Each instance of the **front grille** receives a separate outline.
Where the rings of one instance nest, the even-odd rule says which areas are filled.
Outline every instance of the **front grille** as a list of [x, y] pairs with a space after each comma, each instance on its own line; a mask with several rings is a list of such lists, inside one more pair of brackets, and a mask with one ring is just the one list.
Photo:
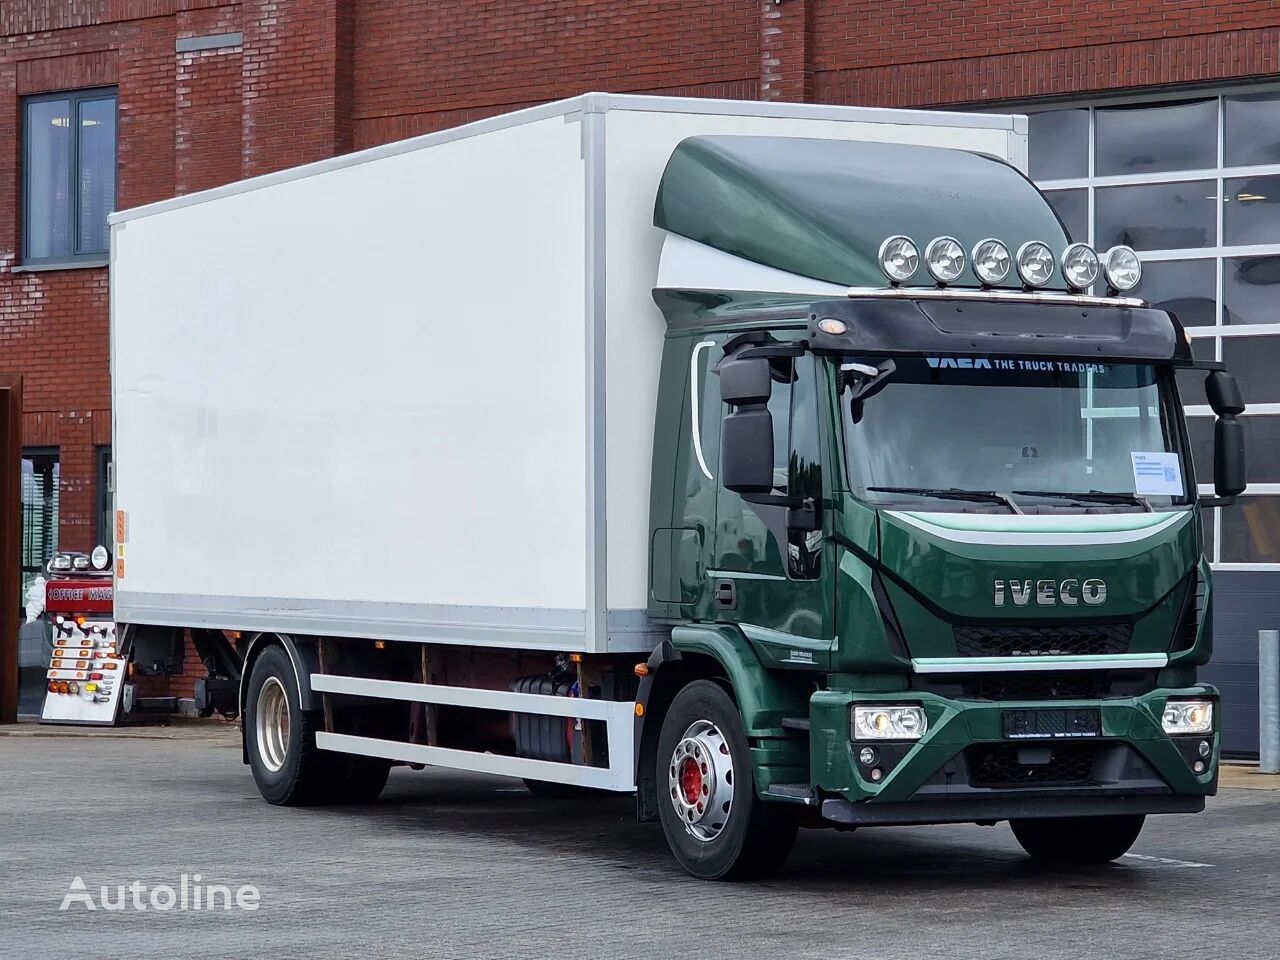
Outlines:
[[1061, 655], [1091, 656], [1123, 654], [1129, 651], [1132, 629], [1130, 623], [1104, 623], [1088, 625], [1022, 626], [996, 625], [955, 625], [954, 630], [957, 651], [960, 656], [982, 656], [1027, 657]]
[[955, 699], [1011, 701], [1118, 698], [1139, 696], [1156, 689], [1159, 670], [1116, 669], [1112, 670], [1038, 671], [1002, 671], [944, 676], [915, 674], [912, 678], [912, 688]]
[[1043, 673], [1029, 672], [976, 674], [961, 680], [962, 696], [968, 699], [997, 700], [1093, 699], [1108, 695], [1111, 691], [1112, 679], [1108, 671], [1052, 671]]
[[983, 744], [968, 748], [967, 755], [971, 785], [982, 787], [1018, 787], [1042, 785], [1086, 784], [1093, 782], [1092, 772], [1098, 752], [1097, 744], [1056, 744], [1049, 746], [1031, 748], [1002, 744]]

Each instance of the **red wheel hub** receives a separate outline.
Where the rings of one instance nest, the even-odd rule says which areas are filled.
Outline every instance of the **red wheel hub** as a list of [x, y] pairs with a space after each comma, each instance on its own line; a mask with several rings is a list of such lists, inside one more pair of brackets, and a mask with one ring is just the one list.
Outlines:
[[701, 797], [703, 786], [703, 776], [699, 764], [691, 757], [684, 757], [679, 772], [679, 783], [685, 802], [691, 806], [697, 804]]

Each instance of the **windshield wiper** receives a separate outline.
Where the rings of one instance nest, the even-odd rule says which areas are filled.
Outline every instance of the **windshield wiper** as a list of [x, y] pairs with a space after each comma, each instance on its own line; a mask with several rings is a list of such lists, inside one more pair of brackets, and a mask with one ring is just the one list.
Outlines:
[[871, 492], [899, 493], [950, 499], [997, 503], [1008, 507], [1012, 513], [1019, 514], [1024, 513], [1008, 494], [990, 491], [967, 490], [959, 488], [932, 488], [885, 486], [870, 486], [865, 489]]
[[1084, 502], [1094, 502], [1108, 504], [1128, 504], [1141, 506], [1146, 512], [1154, 512], [1150, 503], [1145, 497], [1135, 494], [1119, 492], [1106, 492], [1095, 490], [1080, 492], [1047, 491], [1035, 490], [1015, 490], [1011, 492], [1023, 496], [1030, 496], [1063, 499], [1072, 499]]

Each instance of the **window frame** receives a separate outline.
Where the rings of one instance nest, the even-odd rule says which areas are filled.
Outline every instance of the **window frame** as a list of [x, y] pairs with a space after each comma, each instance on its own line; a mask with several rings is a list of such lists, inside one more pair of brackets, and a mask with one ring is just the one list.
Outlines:
[[[1229, 166], [1226, 162], [1226, 99], [1237, 95], [1270, 93], [1280, 97], [1280, 83], [1188, 86], [1152, 94], [1124, 94], [1111, 97], [1026, 102], [1002, 106], [1000, 111], [1033, 113], [1075, 109], [1089, 110], [1088, 168], [1084, 177], [1034, 181], [1043, 192], [1073, 189], [1087, 190], [1088, 234], [1084, 242], [1096, 244], [1097, 214], [1096, 190], [1113, 186], [1144, 185], [1205, 180], [1213, 182], [1218, 195], [1215, 243], [1205, 247], [1137, 251], [1142, 262], [1173, 263], [1192, 260], [1211, 260], [1215, 269], [1215, 323], [1186, 328], [1191, 337], [1212, 342], [1212, 359], [1222, 361], [1224, 339], [1254, 336], [1280, 337], [1280, 322], [1226, 324], [1224, 303], [1226, 262], [1239, 257], [1280, 256], [1280, 242], [1253, 244], [1225, 244], [1225, 183], [1238, 178], [1280, 174], [1280, 163]], [[1158, 105], [1164, 102], [1214, 98], [1217, 102], [1217, 165], [1207, 168], [1115, 175], [1097, 175], [1097, 109], [1125, 105]], [[1214, 510], [1206, 522], [1212, 524], [1212, 547], [1209, 557], [1213, 569], [1278, 571], [1280, 563], [1249, 561], [1222, 561], [1222, 510]], [[1280, 496], [1280, 483], [1249, 483], [1241, 496]], [[1280, 402], [1250, 404], [1244, 416], [1280, 416]], [[1201, 404], [1183, 405], [1187, 420], [1214, 417], [1211, 407]], [[1213, 495], [1212, 482], [1197, 484], [1201, 495]]]
[[95, 526], [95, 545], [104, 545], [113, 556], [115, 551], [114, 534], [112, 519], [113, 505], [112, 461], [111, 456], [112, 448], [110, 444], [100, 444], [95, 446], [95, 500], [97, 515]]
[[[19, 212], [20, 238], [20, 263], [22, 267], [37, 267], [106, 265], [109, 255], [109, 247], [100, 251], [79, 252], [80, 220], [80, 186], [78, 176], [80, 153], [79, 113], [81, 104], [109, 99], [112, 103], [112, 120], [115, 132], [116, 146], [112, 172], [115, 192], [119, 185], [119, 105], [118, 86], [105, 86], [24, 96], [20, 99], [21, 167], [21, 191]], [[30, 109], [33, 104], [61, 101], [68, 101], [68, 116], [72, 126], [67, 184], [69, 201], [68, 227], [73, 249], [70, 253], [46, 257], [31, 257], [30, 252], [30, 177], [32, 162], [33, 139], [30, 135]]]
[[[62, 451], [58, 445], [34, 445], [22, 447], [19, 455], [21, 460], [41, 458], [52, 458], [54, 468], [57, 472], [54, 478], [54, 515], [52, 524], [53, 536], [52, 554], [58, 552], [61, 530], [61, 479]], [[20, 580], [24, 585], [24, 595], [26, 577], [30, 574], [44, 576], [49, 557], [43, 560], [40, 567], [34, 568], [22, 562], [25, 557], [20, 557]], [[26, 522], [25, 509], [22, 509], [20, 519], [20, 552], [24, 553], [26, 545]], [[25, 508], [25, 503], [20, 506]]]

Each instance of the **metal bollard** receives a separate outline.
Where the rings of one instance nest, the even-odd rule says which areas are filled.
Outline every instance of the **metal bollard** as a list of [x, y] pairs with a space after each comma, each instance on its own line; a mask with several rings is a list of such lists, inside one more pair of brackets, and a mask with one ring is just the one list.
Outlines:
[[1280, 630], [1259, 630], [1259, 671], [1260, 773], [1280, 773]]

